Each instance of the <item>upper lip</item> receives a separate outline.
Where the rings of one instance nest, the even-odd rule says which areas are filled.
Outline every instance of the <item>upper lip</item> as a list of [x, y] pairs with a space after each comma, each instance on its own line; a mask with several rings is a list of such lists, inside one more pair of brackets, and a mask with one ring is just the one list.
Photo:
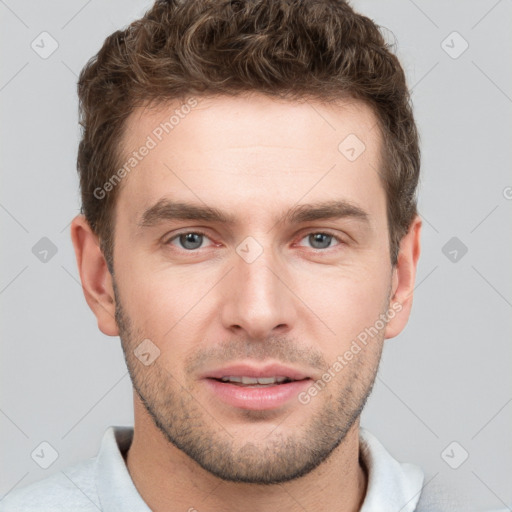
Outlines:
[[221, 379], [222, 377], [237, 376], [242, 377], [242, 376], [258, 378], [272, 377], [276, 377], [280, 376], [289, 378], [291, 380], [302, 380], [310, 377], [302, 371], [279, 364], [271, 364], [259, 367], [246, 364], [235, 364], [205, 372], [200, 378], [208, 378]]

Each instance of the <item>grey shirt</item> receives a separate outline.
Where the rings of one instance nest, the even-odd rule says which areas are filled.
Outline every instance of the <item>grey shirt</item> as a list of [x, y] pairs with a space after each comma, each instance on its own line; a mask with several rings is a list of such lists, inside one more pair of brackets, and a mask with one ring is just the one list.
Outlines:
[[[150, 512], [150, 509], [139, 494], [131, 478], [123, 457], [131, 443], [133, 435], [133, 427], [110, 426], [105, 432], [97, 456], [65, 469], [51, 476], [20, 489], [12, 491], [0, 501], [0, 512], [33, 512], [37, 511], [54, 512], [60, 511], [81, 512]], [[436, 512], [460, 510], [454, 500], [427, 481], [421, 468], [413, 464], [399, 462], [392, 457], [375, 436], [361, 426], [360, 431], [360, 458], [368, 472], [368, 486], [361, 512], [426, 512]]]

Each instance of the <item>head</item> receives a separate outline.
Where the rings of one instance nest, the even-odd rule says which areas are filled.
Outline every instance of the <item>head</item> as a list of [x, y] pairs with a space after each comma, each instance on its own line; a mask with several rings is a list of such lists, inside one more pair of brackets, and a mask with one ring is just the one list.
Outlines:
[[[267, 484], [294, 479], [313, 470], [333, 453], [357, 422], [374, 382], [384, 341], [402, 331], [410, 313], [421, 225], [415, 210], [420, 158], [417, 135], [403, 70], [372, 20], [355, 13], [346, 2], [327, 0], [291, 2], [285, 0], [249, 1], [157, 1], [142, 19], [108, 37], [98, 54], [86, 65], [79, 78], [80, 115], [83, 128], [78, 157], [83, 214], [73, 221], [72, 235], [85, 294], [103, 333], [120, 337], [139, 405], [168, 441], [205, 469], [222, 479]], [[235, 407], [217, 399], [207, 377], [217, 369], [236, 363], [279, 364], [295, 369], [310, 380], [300, 396], [282, 405], [260, 409]], [[151, 355], [142, 363], [141, 352]]]

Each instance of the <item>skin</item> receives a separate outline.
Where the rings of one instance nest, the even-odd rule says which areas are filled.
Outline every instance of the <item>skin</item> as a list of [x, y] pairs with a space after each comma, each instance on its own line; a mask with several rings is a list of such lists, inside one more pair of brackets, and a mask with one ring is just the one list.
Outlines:
[[[385, 195], [378, 173], [382, 140], [372, 110], [362, 103], [348, 100], [328, 105], [317, 102], [285, 102], [254, 94], [250, 97], [198, 98], [198, 105], [153, 149], [122, 182], [115, 210], [114, 277], [109, 273], [97, 238], [81, 215], [72, 222], [72, 237], [86, 300], [97, 318], [99, 330], [108, 335], [120, 336], [134, 387], [134, 439], [125, 459], [136, 488], [152, 510], [243, 510], [249, 504], [252, 511], [336, 510], [342, 512], [360, 510], [367, 487], [367, 475], [359, 460], [359, 416], [375, 379], [384, 340], [400, 334], [409, 317], [420, 245], [421, 220], [416, 217], [401, 242], [397, 266], [391, 266]], [[251, 411], [222, 404], [199, 377], [203, 372], [235, 362], [277, 362], [302, 370], [316, 381], [351, 345], [358, 335], [394, 306], [401, 308], [307, 406], [294, 399], [274, 410]], [[235, 217], [234, 225], [198, 220], [166, 220], [141, 230], [139, 224], [144, 210], [165, 198], [215, 207]], [[282, 219], [294, 206], [331, 200], [346, 200], [367, 213], [367, 223], [356, 218], [324, 219], [288, 225]], [[123, 146], [128, 152], [141, 146], [154, 129], [181, 105], [173, 102], [154, 108], [139, 107], [130, 116]], [[355, 161], [349, 161], [337, 148], [349, 134], [356, 134], [367, 148]], [[144, 366], [132, 351], [147, 338], [161, 351], [153, 363]], [[257, 240], [264, 252], [249, 264], [235, 250], [248, 236]], [[176, 234], [204, 232], [193, 250], [187, 250]], [[316, 245], [310, 234], [326, 232], [338, 237]]]

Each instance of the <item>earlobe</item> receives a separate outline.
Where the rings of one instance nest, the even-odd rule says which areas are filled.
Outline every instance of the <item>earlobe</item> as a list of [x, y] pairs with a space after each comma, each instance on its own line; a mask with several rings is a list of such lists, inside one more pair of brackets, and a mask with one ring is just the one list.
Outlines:
[[119, 333], [115, 319], [115, 301], [112, 282], [112, 277], [109, 271], [104, 257], [99, 245], [98, 237], [91, 229], [87, 221], [83, 215], [78, 215], [73, 220], [71, 226], [71, 235], [84, 295], [87, 302], [97, 319], [99, 329], [106, 335], [117, 336]]
[[390, 310], [394, 311], [393, 315], [390, 314], [385, 334], [386, 339], [395, 337], [405, 328], [411, 312], [417, 265], [421, 249], [420, 239], [422, 222], [419, 216], [416, 216], [409, 228], [408, 233], [401, 239], [397, 265], [393, 268], [392, 285], [392, 291], [390, 301]]

